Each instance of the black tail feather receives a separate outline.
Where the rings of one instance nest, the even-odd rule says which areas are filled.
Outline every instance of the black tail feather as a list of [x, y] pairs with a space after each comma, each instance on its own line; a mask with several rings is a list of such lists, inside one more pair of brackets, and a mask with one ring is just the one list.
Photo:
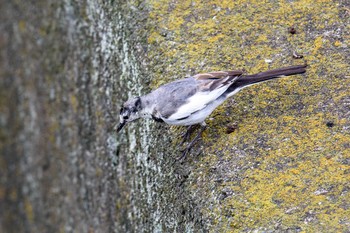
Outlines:
[[272, 70], [251, 75], [243, 75], [241, 76], [230, 86], [226, 92], [228, 94], [238, 89], [241, 89], [247, 86], [266, 81], [272, 79], [288, 76], [293, 75], [305, 73], [307, 65], [298, 65], [294, 66], [291, 66]]

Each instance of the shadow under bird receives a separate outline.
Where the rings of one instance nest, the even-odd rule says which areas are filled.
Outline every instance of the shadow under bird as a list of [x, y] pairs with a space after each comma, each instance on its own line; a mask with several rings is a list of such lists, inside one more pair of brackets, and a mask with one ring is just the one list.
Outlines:
[[198, 139], [205, 128], [205, 119], [221, 104], [227, 99], [246, 87], [259, 83], [273, 79], [287, 76], [305, 73], [307, 65], [296, 65], [267, 71], [251, 75], [243, 75], [243, 72], [238, 70], [230, 71], [221, 71], [197, 74], [191, 77], [171, 82], [167, 84], [163, 85], [146, 95], [134, 98], [129, 100], [124, 103], [120, 111], [120, 121], [116, 131], [118, 132], [124, 127], [126, 123], [131, 122], [140, 118], [151, 118], [159, 122], [164, 122], [171, 125], [191, 126], [197, 124], [202, 126], [201, 130], [192, 142], [188, 146], [183, 156], [189, 151], [193, 144]]

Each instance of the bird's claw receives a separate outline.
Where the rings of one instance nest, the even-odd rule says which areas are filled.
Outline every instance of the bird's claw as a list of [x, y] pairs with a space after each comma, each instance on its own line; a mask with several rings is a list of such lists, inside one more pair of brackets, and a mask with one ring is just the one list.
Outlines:
[[[201, 139], [201, 136], [206, 127], [204, 126], [202, 126], [200, 130], [193, 140], [190, 142], [182, 152], [183, 152], [181, 156], [180, 156], [178, 160], [183, 160], [190, 151], [195, 144], [195, 143]], [[193, 128], [195, 128], [196, 127], [189, 128], [192, 126], [190, 126], [185, 134], [187, 134], [191, 129], [191, 133], [190, 131], [189, 135], [193, 132]], [[181, 146], [185, 141], [184, 139], [183, 142], [182, 141]]]

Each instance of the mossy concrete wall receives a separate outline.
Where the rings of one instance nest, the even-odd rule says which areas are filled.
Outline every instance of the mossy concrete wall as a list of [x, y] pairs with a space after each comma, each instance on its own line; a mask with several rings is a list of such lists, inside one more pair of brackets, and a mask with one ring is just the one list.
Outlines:
[[[1, 1], [0, 14], [1, 79], [0, 92], [1, 155], [0, 160], [0, 232], [117, 232], [168, 231], [175, 228], [180, 229], [197, 224], [190, 221], [191, 213], [182, 210], [189, 204], [181, 198], [180, 180], [174, 171], [174, 160], [166, 153], [169, 140], [163, 137], [163, 129], [149, 121], [144, 121], [131, 125], [118, 135], [114, 132], [121, 104], [130, 97], [148, 92], [150, 76], [146, 71], [147, 29], [148, 8], [146, 4], [139, 1], [66, 1]], [[180, 222], [190, 222], [180, 226]]]
[[[157, 1], [65, 1], [2, 1], [0, 11], [0, 113], [0, 176], [0, 232], [251, 232], [347, 232], [350, 227], [350, 124], [349, 29], [350, 7], [347, 1]], [[247, 88], [218, 108], [207, 122], [209, 126], [202, 141], [182, 163], [176, 160], [180, 155], [179, 135], [185, 131], [185, 127], [170, 127], [146, 119], [130, 125], [118, 135], [114, 131], [120, 104], [131, 96], [141, 95], [164, 83], [196, 73], [215, 70], [242, 69], [249, 73], [295, 64], [303, 64], [305, 60], [309, 65], [307, 74], [283, 79]], [[304, 55], [304, 59], [293, 59], [293, 52]], [[288, 32], [290, 27], [296, 28], [296, 35]]]
[[[242, 69], [249, 73], [307, 62], [309, 66], [306, 74], [250, 87], [242, 91], [216, 110], [208, 121], [209, 125], [201, 145], [186, 161], [186, 165], [191, 173], [185, 183], [185, 187], [201, 209], [207, 229], [213, 232], [348, 232], [350, 228], [350, 78], [349, 22], [350, 14], [349, 1], [244, 1], [155, 1], [151, 2], [150, 16], [154, 26], [147, 41], [154, 47], [150, 52], [153, 62], [152, 66], [157, 77], [153, 83], [154, 87], [186, 75], [215, 70]], [[304, 59], [293, 59], [293, 53], [302, 54]], [[173, 127], [172, 134], [185, 130]], [[296, 30], [295, 35], [289, 32], [292, 27]]]

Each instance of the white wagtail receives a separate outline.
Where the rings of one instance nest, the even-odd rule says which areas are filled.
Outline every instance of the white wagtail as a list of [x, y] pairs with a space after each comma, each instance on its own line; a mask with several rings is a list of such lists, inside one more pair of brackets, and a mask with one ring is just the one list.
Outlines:
[[199, 124], [203, 126], [196, 138], [189, 144], [188, 151], [196, 140], [198, 139], [205, 128], [205, 119], [221, 104], [228, 98], [235, 94], [243, 88], [255, 84], [268, 80], [291, 75], [306, 73], [306, 65], [297, 65], [268, 71], [250, 75], [243, 75], [243, 71], [221, 71], [198, 74], [191, 77], [172, 82], [161, 86], [150, 93], [149, 94], [131, 99], [124, 103], [120, 111], [120, 122], [117, 128], [117, 133], [121, 130], [125, 124], [140, 118], [152, 118], [157, 121], [166, 123], [172, 125], [176, 125], [189, 126]]

